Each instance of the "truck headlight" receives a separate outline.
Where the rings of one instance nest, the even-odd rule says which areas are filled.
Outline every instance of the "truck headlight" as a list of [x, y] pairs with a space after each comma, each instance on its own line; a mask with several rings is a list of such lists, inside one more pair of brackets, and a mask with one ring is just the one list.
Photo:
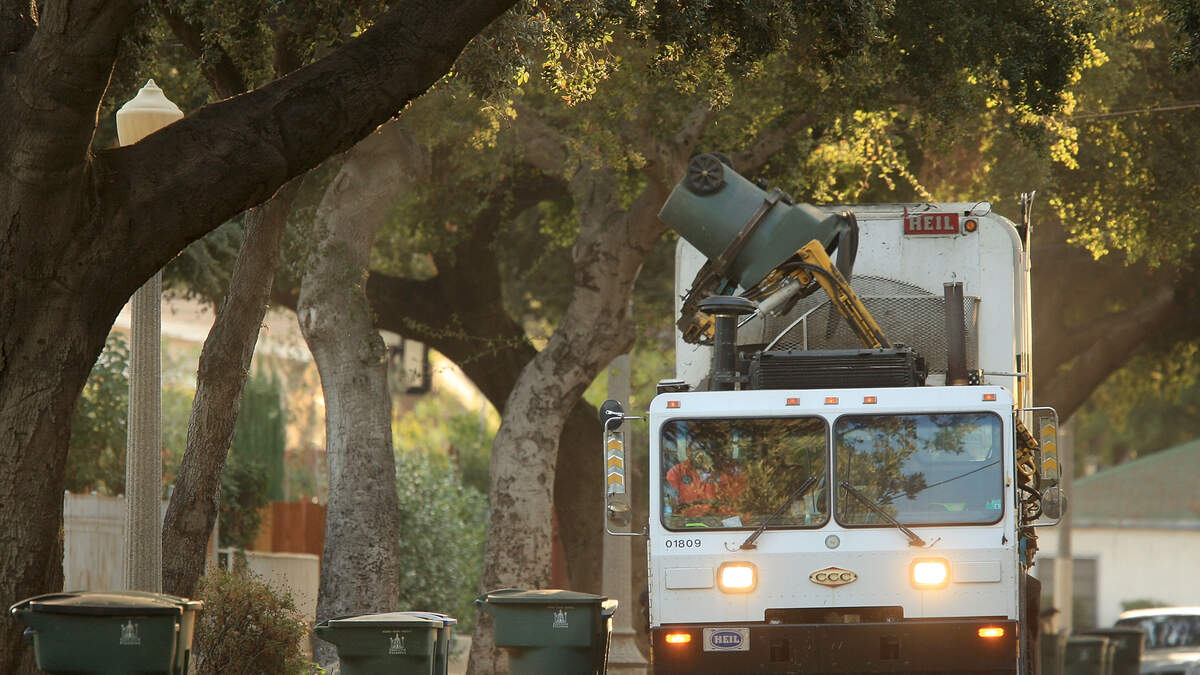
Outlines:
[[721, 565], [718, 571], [718, 585], [721, 590], [728, 593], [745, 593], [753, 591], [757, 584], [757, 575], [755, 566], [748, 562], [728, 562]]
[[926, 590], [944, 588], [949, 582], [949, 566], [947, 561], [943, 559], [919, 559], [914, 561], [910, 569], [910, 576], [913, 586], [920, 590]]

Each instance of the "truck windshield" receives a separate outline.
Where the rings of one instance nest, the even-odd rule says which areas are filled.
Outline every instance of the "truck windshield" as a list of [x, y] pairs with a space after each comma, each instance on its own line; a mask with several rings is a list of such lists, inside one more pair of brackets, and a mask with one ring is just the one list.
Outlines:
[[673, 420], [664, 424], [661, 439], [661, 484], [662, 522], [669, 529], [706, 528], [754, 528], [771, 516], [808, 477], [813, 476], [820, 481], [768, 523], [771, 528], [820, 527], [828, 521], [829, 514], [826, 479], [828, 472], [828, 429], [825, 420], [817, 417]]
[[[842, 416], [834, 426], [835, 470], [838, 484], [843, 481], [854, 487], [862, 496], [904, 525], [941, 524], [985, 524], [998, 522], [1003, 512], [1002, 422], [994, 412]], [[839, 490], [836, 506], [837, 522], [849, 526], [895, 526], [847, 490]]]

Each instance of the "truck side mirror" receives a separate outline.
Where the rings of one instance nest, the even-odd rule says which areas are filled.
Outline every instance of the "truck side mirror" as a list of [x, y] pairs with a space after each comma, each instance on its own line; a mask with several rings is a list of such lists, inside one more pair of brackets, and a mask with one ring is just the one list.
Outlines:
[[1050, 408], [1037, 408], [1035, 412], [1035, 432], [1039, 441], [1040, 455], [1038, 462], [1041, 486], [1057, 486], [1061, 484], [1061, 467], [1059, 460], [1057, 441], [1057, 430], [1059, 423], [1057, 412]]
[[1024, 408], [1019, 411], [1031, 415], [1026, 418], [1032, 426], [1028, 432], [1037, 440], [1032, 458], [1037, 480], [1032, 483], [1040, 495], [1038, 506], [1040, 511], [1039, 520], [1032, 526], [1041, 527], [1057, 525], [1067, 510], [1067, 496], [1062, 487], [1062, 473], [1057, 444], [1058, 414], [1053, 408], [1045, 407]]
[[1041, 500], [1041, 509], [1043, 517], [1058, 521], [1067, 513], [1067, 496], [1060, 486], [1054, 486], [1047, 489], [1042, 493]]
[[626, 492], [625, 477], [625, 458], [622, 425], [625, 419], [622, 406], [617, 400], [609, 399], [602, 404], [599, 412], [601, 422], [604, 426], [605, 500], [606, 520], [617, 526], [627, 526], [631, 521], [631, 509], [625, 497]]
[[624, 435], [621, 427], [626, 420], [642, 418], [633, 416], [626, 416], [620, 403], [611, 399], [604, 402], [600, 407], [599, 416], [604, 429], [605, 521], [605, 530], [608, 534], [616, 536], [643, 536], [647, 532], [616, 532], [609, 528], [610, 524], [620, 527], [628, 527], [632, 522], [632, 510], [627, 494], [625, 479], [625, 464]]
[[609, 521], [613, 524], [623, 527], [627, 527], [632, 521], [632, 514], [630, 506], [626, 503], [622, 501], [610, 501], [607, 505], [607, 516]]

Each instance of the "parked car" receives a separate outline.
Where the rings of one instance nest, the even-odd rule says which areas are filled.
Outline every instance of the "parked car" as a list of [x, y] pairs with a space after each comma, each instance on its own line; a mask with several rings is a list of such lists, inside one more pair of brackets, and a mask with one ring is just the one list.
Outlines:
[[1120, 615], [1115, 625], [1119, 627], [1134, 627], [1142, 629], [1145, 634], [1144, 648], [1141, 664], [1141, 675], [1200, 675], [1200, 607], [1161, 607], [1157, 608], [1125, 611]]

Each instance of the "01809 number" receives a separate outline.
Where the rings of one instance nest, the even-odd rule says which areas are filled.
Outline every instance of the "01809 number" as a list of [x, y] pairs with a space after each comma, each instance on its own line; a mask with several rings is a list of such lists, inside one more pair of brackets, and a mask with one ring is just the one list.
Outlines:
[[665, 540], [665, 548], [699, 548], [701, 545], [701, 540], [698, 538], [687, 538], [685, 539], [669, 539]]

